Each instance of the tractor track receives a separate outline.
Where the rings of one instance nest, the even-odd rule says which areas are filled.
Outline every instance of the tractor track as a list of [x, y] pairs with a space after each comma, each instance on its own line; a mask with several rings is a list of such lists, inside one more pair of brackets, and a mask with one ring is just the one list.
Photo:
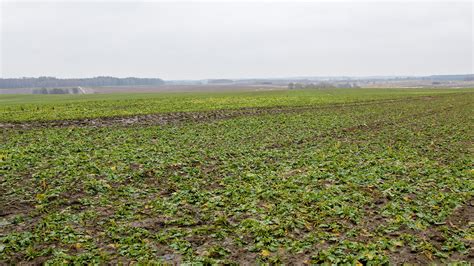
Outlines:
[[221, 120], [247, 116], [254, 116], [272, 114], [295, 113], [303, 112], [313, 110], [320, 110], [340, 108], [345, 108], [374, 105], [387, 104], [392, 104], [401, 102], [422, 101], [437, 99], [433, 96], [423, 96], [421, 97], [415, 97], [399, 99], [377, 100], [348, 103], [313, 106], [275, 107], [262, 107], [218, 110], [195, 112], [183, 112], [161, 113], [127, 116], [119, 116], [92, 118], [61, 120], [33, 121], [23, 122], [0, 122], [0, 129], [26, 129], [49, 128], [80, 127], [108, 127], [119, 126], [123, 127], [161, 125], [165, 125], [188, 122], [205, 122]]

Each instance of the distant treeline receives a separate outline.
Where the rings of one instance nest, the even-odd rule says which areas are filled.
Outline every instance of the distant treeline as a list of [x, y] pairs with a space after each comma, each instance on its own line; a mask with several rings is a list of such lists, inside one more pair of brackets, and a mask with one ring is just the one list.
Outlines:
[[113, 86], [127, 86], [160, 85], [164, 84], [164, 80], [157, 78], [136, 78], [132, 77], [126, 78], [121, 78], [101, 76], [102, 77], [70, 79], [60, 79], [53, 77], [25, 78], [18, 78], [0, 79], [0, 88], [46, 88], [69, 87], [75, 87], [79, 86], [88, 87]]
[[352, 83], [331, 83], [327, 82], [311, 83], [296, 83], [290, 82], [288, 85], [288, 89], [321, 89], [342, 88], [358, 88], [360, 87], [356, 84]]
[[209, 79], [208, 82], [208, 84], [218, 84], [229, 83], [233, 83], [234, 81], [230, 79]]
[[464, 74], [460, 75], [434, 75], [421, 78], [427, 80], [448, 81], [474, 81], [474, 74]]

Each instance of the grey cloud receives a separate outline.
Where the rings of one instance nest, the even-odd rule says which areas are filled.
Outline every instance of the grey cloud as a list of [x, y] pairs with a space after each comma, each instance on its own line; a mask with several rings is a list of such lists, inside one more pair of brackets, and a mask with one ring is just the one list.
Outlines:
[[272, 77], [314, 75], [402, 75], [473, 73], [473, 48], [472, 2], [392, 2], [388, 3], [366, 2], [318, 2], [258, 3], [114, 2], [101, 3], [83, 2], [67, 3], [63, 2], [25, 3], [5, 2], [2, 6], [1, 57], [3, 77], [33, 76], [84, 77], [100, 75], [154, 77], [169, 79], [235, 77]]

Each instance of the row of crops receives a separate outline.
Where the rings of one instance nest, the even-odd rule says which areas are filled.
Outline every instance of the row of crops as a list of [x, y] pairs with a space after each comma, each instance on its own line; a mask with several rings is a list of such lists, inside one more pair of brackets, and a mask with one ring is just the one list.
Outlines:
[[[349, 263], [354, 264], [472, 262], [474, 234], [473, 219], [474, 191], [473, 140], [474, 94], [469, 91], [407, 91], [387, 91], [362, 97], [351, 91], [334, 93], [325, 99], [322, 92], [269, 93], [269, 100], [261, 93], [251, 105], [286, 106], [314, 104], [321, 100], [328, 108], [302, 110], [297, 112], [234, 117], [229, 119], [184, 122], [167, 125], [87, 127], [70, 126], [57, 128], [3, 129], [0, 156], [0, 262], [61, 263], [287, 263]], [[41, 112], [56, 103], [27, 103], [24, 108], [39, 108], [38, 114], [12, 115], [15, 108], [21, 108], [21, 102], [5, 105], [9, 111], [1, 115], [3, 121], [19, 121], [80, 118], [79, 102], [71, 102], [51, 111]], [[117, 99], [117, 109], [111, 109], [112, 100], [103, 102], [108, 108], [93, 109], [94, 100], [83, 104], [98, 116], [108, 114], [120, 115], [124, 103]], [[217, 95], [228, 100], [234, 109], [242, 105], [250, 95]], [[331, 105], [338, 102], [354, 102], [368, 99], [374, 101], [364, 105]], [[208, 96], [202, 96], [203, 106], [188, 105], [189, 110], [211, 106]], [[136, 114], [141, 108], [132, 104], [130, 108]], [[381, 99], [399, 99], [392, 103]], [[142, 100], [129, 100], [140, 105]]]

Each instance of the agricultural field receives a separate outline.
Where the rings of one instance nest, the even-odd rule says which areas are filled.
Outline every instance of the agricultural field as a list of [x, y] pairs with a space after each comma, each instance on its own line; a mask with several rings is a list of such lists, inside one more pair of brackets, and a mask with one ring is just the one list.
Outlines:
[[319, 90], [271, 91], [251, 92], [247, 91], [225, 92], [193, 92], [149, 94], [118, 94], [68, 95], [0, 95], [0, 122], [34, 121], [108, 117], [119, 117], [159, 113], [194, 112], [201, 111], [235, 109], [260, 107], [264, 108], [273, 107], [287, 107], [308, 106], [365, 101], [417, 97], [425, 95], [432, 95], [458, 92], [462, 90], [444, 89], [359, 89], [355, 90], [340, 89], [336, 90]]
[[0, 95], [0, 124], [2, 135], [0, 145], [0, 264], [39, 263], [61, 264], [65, 263], [220, 264], [265, 264], [274, 263], [315, 264], [347, 264], [458, 263], [467, 265], [474, 262], [474, 175], [473, 146], [474, 89], [334, 89], [290, 91], [83, 95]]

